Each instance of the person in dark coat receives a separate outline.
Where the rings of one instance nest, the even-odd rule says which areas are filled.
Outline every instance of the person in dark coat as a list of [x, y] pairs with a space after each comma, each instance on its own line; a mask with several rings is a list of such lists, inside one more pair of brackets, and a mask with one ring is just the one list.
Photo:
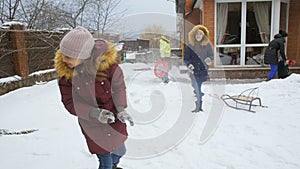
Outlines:
[[188, 45], [185, 47], [184, 52], [184, 64], [188, 67], [189, 73], [192, 83], [192, 85], [196, 94], [197, 99], [195, 103], [196, 104], [196, 108], [191, 112], [196, 112], [203, 111], [202, 106], [202, 99], [203, 93], [201, 89], [204, 82], [207, 81], [208, 77], [208, 70], [209, 66], [212, 62], [213, 58], [213, 52], [211, 44], [209, 42], [209, 32], [207, 28], [205, 26], [201, 25], [197, 25], [189, 32], [188, 37]]
[[[285, 31], [281, 30], [280, 29], [279, 34], [274, 35], [274, 38], [269, 44], [265, 52], [264, 57], [264, 63], [266, 64], [270, 64], [270, 71], [268, 75], [267, 80], [271, 80], [271, 79], [275, 78], [275, 77], [277, 73], [279, 60], [280, 58], [278, 57], [281, 56], [282, 58], [283, 63], [285, 63], [287, 59], [286, 55], [285, 54], [285, 37], [287, 37], [287, 33]], [[278, 53], [279, 50], [280, 54], [280, 55]]]
[[103, 40], [94, 40], [88, 30], [82, 27], [76, 27], [64, 36], [60, 43], [60, 49], [56, 52], [55, 61], [55, 67], [59, 78], [58, 83], [61, 95], [61, 100], [64, 106], [69, 113], [78, 117], [78, 121], [82, 132], [85, 138], [89, 150], [91, 154], [96, 154], [100, 162], [99, 169], [111, 169], [116, 167], [120, 159], [125, 153], [125, 147], [124, 143], [128, 135], [125, 120], [127, 120], [133, 125], [132, 117], [124, 110], [127, 106], [126, 93], [126, 88], [124, 80], [123, 72], [116, 62], [117, 52], [113, 44]]

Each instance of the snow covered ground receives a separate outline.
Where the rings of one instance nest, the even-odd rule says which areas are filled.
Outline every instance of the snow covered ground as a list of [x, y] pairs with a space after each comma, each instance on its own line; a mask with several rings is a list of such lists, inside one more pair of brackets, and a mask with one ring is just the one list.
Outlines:
[[[178, 68], [173, 68], [171, 74], [173, 81], [168, 84], [164, 84], [154, 76], [153, 70], [134, 71], [134, 69], [149, 67], [143, 64], [122, 64], [126, 79], [129, 108], [126, 110], [133, 115], [135, 126], [128, 126], [129, 137], [126, 143], [127, 147], [127, 153], [122, 159], [119, 165], [126, 169], [246, 169], [300, 169], [300, 112], [300, 74], [293, 74], [285, 79], [275, 79], [267, 82], [245, 83], [227, 83], [221, 80], [204, 83], [204, 112], [196, 114], [190, 112], [194, 107], [195, 98], [187, 74], [179, 74]], [[53, 80], [47, 83], [40, 83], [31, 87], [22, 88], [0, 96], [0, 129], [6, 129], [10, 131], [20, 131], [34, 129], [39, 130], [29, 134], [17, 135], [0, 135], [0, 168], [9, 169], [25, 168], [30, 169], [96, 169], [98, 165], [97, 158], [89, 153], [78, 125], [76, 117], [69, 114], [64, 108], [61, 102], [57, 81]], [[254, 87], [259, 87], [258, 95], [262, 100], [262, 104], [268, 108], [254, 107], [255, 113], [229, 108], [217, 97], [225, 93], [233, 95]]]

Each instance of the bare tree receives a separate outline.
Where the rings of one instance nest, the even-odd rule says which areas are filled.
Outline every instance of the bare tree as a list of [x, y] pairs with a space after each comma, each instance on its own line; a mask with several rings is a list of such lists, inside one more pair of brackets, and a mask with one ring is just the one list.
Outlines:
[[117, 8], [120, 4], [121, 0], [94, 0], [92, 1], [91, 2], [91, 6], [90, 10], [94, 11], [93, 12], [91, 16], [89, 17], [93, 24], [94, 23], [95, 24], [93, 29], [99, 31], [102, 36], [108, 28], [115, 24], [118, 19], [122, 17], [126, 10], [121, 11], [117, 10]]
[[125, 10], [121, 11], [116, 8], [120, 5], [121, 0], [81, 0], [63, 1], [65, 2], [54, 0], [0, 0], [0, 18], [2, 23], [3, 23], [9, 20], [14, 20], [22, 22], [29, 29], [55, 30], [62, 28], [73, 28], [79, 25], [87, 27], [91, 30], [98, 31], [102, 34], [112, 26], [125, 12]]
[[[63, 4], [61, 5], [63, 6], [59, 6], [59, 10], [61, 11], [65, 11], [63, 12], [64, 18], [64, 22], [69, 26], [73, 28], [77, 26], [78, 24], [81, 25], [82, 25], [83, 19], [83, 13], [85, 10], [86, 6], [89, 2], [91, 0], [75, 0], [77, 1], [73, 1], [72, 4], [66, 4], [68, 5]], [[57, 12], [57, 16], [62, 14], [58, 13]], [[70, 7], [68, 9], [67, 5], [68, 6]], [[59, 18], [58, 16], [57, 18]]]
[[[36, 1], [31, 0], [29, 1], [21, 1], [20, 5], [22, 10], [23, 11], [19, 13], [20, 17], [20, 19], [26, 23], [28, 29], [38, 28], [39, 27], [37, 23], [38, 23], [39, 16], [43, 8], [46, 4], [45, 0], [34, 0]], [[27, 3], [24, 3], [25, 2]]]
[[10, 21], [14, 19], [15, 17], [16, 12], [18, 8], [20, 1], [21, 0], [14, 0], [16, 1], [9, 0], [9, 4], [8, 2], [9, 6], [9, 14], [8, 18]]
[[1, 23], [4, 23], [6, 21], [11, 21], [15, 19], [18, 8], [19, 5], [21, 0], [2, 0], [0, 5], [1, 11], [0, 10], [1, 14], [0, 15], [1, 15], [0, 20], [1, 18]]
[[3, 0], [0, 2], [0, 19], [1, 23], [4, 23], [5, 21], [6, 16], [5, 15], [5, 10], [6, 12], [5, 5], [5, 1]]
[[[47, 3], [46, 3], [41, 10], [40, 14], [39, 14], [37, 19], [35, 23], [33, 28], [37, 29], [54, 30], [59, 29], [66, 26], [65, 22], [63, 21], [67, 18], [68, 18], [66, 14], [65, 16], [65, 11], [61, 11], [55, 4]], [[64, 15], [61, 15], [62, 14]]]
[[104, 33], [106, 26], [110, 24], [112, 20], [112, 18], [111, 17], [114, 12], [115, 8], [117, 7], [120, 2], [120, 0], [107, 0], [109, 1], [105, 1], [107, 2], [103, 4], [103, 12], [102, 17], [103, 19], [102, 28], [100, 29], [102, 33]]

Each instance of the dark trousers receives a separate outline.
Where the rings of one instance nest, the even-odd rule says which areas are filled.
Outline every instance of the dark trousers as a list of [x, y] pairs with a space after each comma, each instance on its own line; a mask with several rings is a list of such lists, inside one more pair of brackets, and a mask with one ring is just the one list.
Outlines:
[[168, 72], [171, 70], [172, 66], [171, 60], [170, 57], [165, 57], [161, 59], [165, 61], [166, 61], [168, 66], [168, 68], [165, 74], [162, 78], [162, 79], [164, 82], [168, 82], [169, 81], [169, 77]]

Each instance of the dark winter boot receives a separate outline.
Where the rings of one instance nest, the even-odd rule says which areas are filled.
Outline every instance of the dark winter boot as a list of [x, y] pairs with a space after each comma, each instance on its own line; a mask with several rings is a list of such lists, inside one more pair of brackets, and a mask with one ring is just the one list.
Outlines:
[[167, 84], [169, 81], [168, 74], [166, 73], [162, 78], [163, 82]]
[[169, 83], [169, 79], [167, 78], [166, 78], [162, 81], [166, 84]]
[[199, 102], [197, 101], [195, 102], [196, 106], [195, 110], [191, 111], [194, 113], [196, 113], [200, 111], [203, 111], [202, 106], [202, 101]]
[[[196, 90], [193, 90], [193, 92], [195, 95], [193, 96], [197, 97], [197, 95]], [[204, 96], [204, 94], [205, 93], [201, 92], [202, 96]]]
[[113, 169], [124, 169], [116, 166], [118, 165], [117, 164], [114, 164], [112, 168]]

